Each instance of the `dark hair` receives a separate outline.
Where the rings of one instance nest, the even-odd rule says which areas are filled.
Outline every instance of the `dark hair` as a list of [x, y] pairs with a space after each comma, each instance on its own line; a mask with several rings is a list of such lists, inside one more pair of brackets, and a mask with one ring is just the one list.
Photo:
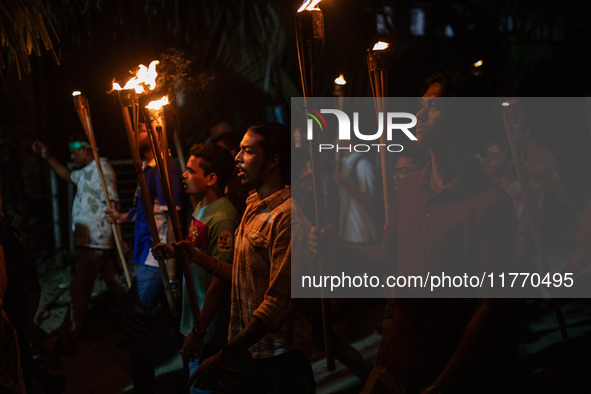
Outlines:
[[200, 166], [206, 175], [214, 172], [217, 176], [217, 182], [220, 192], [223, 192], [226, 185], [234, 169], [234, 161], [229, 151], [221, 146], [211, 143], [201, 143], [192, 146], [190, 154], [197, 158], [201, 158]]
[[79, 131], [70, 135], [68, 143], [69, 142], [84, 142], [89, 143], [89, 141], [85, 133], [80, 131]]
[[473, 75], [456, 70], [451, 69], [442, 72], [431, 74], [425, 81], [422, 88], [421, 95], [423, 95], [432, 84], [439, 83], [442, 87], [442, 97], [489, 97], [493, 94], [482, 79]]
[[512, 160], [512, 155], [509, 143], [506, 139], [507, 138], [500, 138], [503, 136], [495, 136], [496, 138], [489, 139], [489, 140], [486, 144], [482, 153], [486, 153], [486, 149], [492, 145], [498, 145], [499, 147], [503, 152], [507, 158], [508, 160]]
[[[152, 149], [151, 146], [149, 136], [147, 129], [148, 126], [145, 122], [141, 121], [138, 122], [137, 139], [137, 147], [140, 153], [140, 154], [144, 155]], [[141, 142], [139, 136], [143, 133], [147, 133], [148, 137], [146, 140], [142, 141]], [[143, 124], [146, 128], [146, 129], [142, 130], [139, 126]]]
[[241, 139], [241, 137], [238, 133], [234, 132], [225, 132], [215, 138], [212, 142], [218, 144], [216, 143], [222, 142], [225, 147], [229, 150], [234, 150], [238, 152]]
[[[455, 121], [453, 126], [457, 136], [465, 141], [470, 151], [474, 154], [481, 152], [490, 136], [496, 132], [500, 125], [500, 119], [492, 103], [481, 99], [444, 99], [446, 114]], [[481, 78], [473, 75], [455, 70], [448, 70], [433, 74], [427, 78], [423, 86], [423, 94], [434, 84], [439, 83], [442, 88], [441, 97], [492, 97], [492, 92]]]
[[270, 159], [273, 155], [277, 155], [279, 159], [279, 167], [285, 182], [288, 182], [290, 174], [291, 135], [289, 130], [285, 125], [275, 122], [262, 122], [249, 127], [249, 130], [263, 137], [262, 141], [260, 142], [265, 160]]

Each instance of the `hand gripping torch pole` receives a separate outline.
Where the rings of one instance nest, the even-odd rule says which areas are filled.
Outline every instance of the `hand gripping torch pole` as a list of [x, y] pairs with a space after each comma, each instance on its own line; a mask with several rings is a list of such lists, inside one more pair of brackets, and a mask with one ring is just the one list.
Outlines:
[[[150, 110], [150, 127], [148, 127], [148, 133], [150, 137], [150, 142], [153, 149], [159, 175], [164, 192], [169, 215], [174, 232], [175, 240], [180, 243], [183, 239], [180, 222], [174, 198], [170, 184], [167, 161], [168, 159], [168, 147], [165, 122], [159, 111]], [[186, 259], [181, 259], [180, 263], [185, 279], [193, 321], [194, 328], [199, 330], [201, 328], [199, 308], [195, 286], [190, 268], [189, 263]], [[156, 127], [161, 125], [161, 131], [159, 134]]]

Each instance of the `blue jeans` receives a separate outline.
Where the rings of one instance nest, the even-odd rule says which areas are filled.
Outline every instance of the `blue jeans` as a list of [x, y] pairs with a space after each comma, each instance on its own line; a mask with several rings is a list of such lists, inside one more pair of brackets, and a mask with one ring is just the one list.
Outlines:
[[147, 320], [151, 311], [162, 293], [163, 285], [159, 268], [150, 266], [140, 265], [137, 269], [132, 285], [124, 302], [122, 313], [122, 325], [132, 364], [132, 375], [135, 391], [139, 393], [151, 392], [155, 379], [155, 374], [153, 362], [152, 346], [150, 342]]
[[136, 271], [135, 280], [137, 291], [137, 313], [148, 315], [156, 303], [157, 299], [161, 296], [163, 287], [162, 279], [159, 268], [145, 265], [139, 265]]
[[[221, 349], [220, 347], [207, 344], [203, 344], [199, 356], [188, 361], [189, 374], [190, 377], [198, 368], [201, 362], [205, 360], [210, 357], [216, 353]], [[214, 391], [200, 389], [192, 386], [190, 386], [190, 394], [205, 394], [214, 393]]]

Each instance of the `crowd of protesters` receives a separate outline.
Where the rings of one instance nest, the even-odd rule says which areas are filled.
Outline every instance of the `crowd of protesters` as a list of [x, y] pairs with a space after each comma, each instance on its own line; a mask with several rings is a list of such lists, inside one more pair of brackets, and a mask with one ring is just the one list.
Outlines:
[[[578, 214], [560, 179], [553, 155], [535, 142], [528, 131], [518, 136], [529, 155], [525, 163], [529, 185], [519, 185], [509, 147], [497, 135], [474, 143], [478, 124], [449, 127], [458, 117], [453, 106], [445, 107], [436, 98], [485, 96], [491, 94], [476, 78], [453, 70], [433, 75], [425, 84], [417, 116], [417, 144], [413, 143], [397, 156], [392, 184], [396, 194], [387, 218], [376, 219], [367, 211], [379, 201], [379, 173], [375, 156], [357, 152], [341, 156], [337, 171], [318, 174], [329, 204], [315, 208], [311, 166], [306, 148], [294, 146], [293, 133], [284, 125], [270, 121], [252, 125], [243, 133], [218, 128], [211, 141], [192, 146], [184, 174], [172, 157], [168, 157], [171, 187], [179, 213], [191, 219], [183, 230], [184, 241], [176, 240], [156, 161], [144, 125], [137, 137], [151, 206], [146, 206], [138, 187], [133, 208], [125, 214], [120, 210], [115, 173], [106, 159], [100, 159], [112, 204], [107, 208], [91, 146], [84, 134], [74, 135], [69, 143], [71, 158], [79, 167], [72, 171], [57, 160], [43, 142], [35, 141], [32, 148], [64, 180], [77, 185], [72, 212], [74, 237], [79, 255], [70, 289], [72, 299], [61, 328], [43, 338], [46, 353], [75, 353], [94, 282], [99, 272], [121, 305], [122, 328], [131, 363], [130, 375], [137, 393], [156, 393], [154, 358], [149, 333], [149, 315], [168, 290], [171, 303], [163, 303], [179, 336], [178, 350], [187, 366], [188, 391], [192, 392], [249, 393], [315, 393], [315, 383], [310, 361], [312, 351], [323, 351], [319, 306], [314, 301], [291, 298], [291, 249], [305, 250], [310, 262], [330, 249], [332, 259], [342, 253], [379, 264], [396, 266], [397, 273], [411, 272], [411, 267], [439, 267], [451, 260], [461, 260], [465, 265], [492, 266], [498, 261], [514, 261], [521, 266], [532, 260], [534, 253], [531, 224], [526, 218], [522, 195], [525, 188], [532, 187], [537, 198], [532, 210], [541, 211], [552, 193], [573, 216]], [[516, 301], [493, 299], [391, 299], [386, 302], [379, 355], [373, 367], [348, 343], [333, 334], [336, 357], [364, 382], [363, 393], [493, 393], [510, 391], [517, 342]], [[0, 215], [0, 392], [25, 393], [35, 377], [28, 333], [37, 309], [40, 287], [32, 258], [26, 254], [25, 238]], [[131, 287], [127, 290], [114, 263], [113, 242], [118, 226], [134, 221], [133, 263], [137, 265]], [[585, 211], [576, 239], [582, 244], [569, 263], [581, 269], [588, 263], [589, 209]], [[159, 242], [153, 242], [150, 219], [154, 217]], [[182, 267], [188, 263], [192, 283], [187, 283]]]

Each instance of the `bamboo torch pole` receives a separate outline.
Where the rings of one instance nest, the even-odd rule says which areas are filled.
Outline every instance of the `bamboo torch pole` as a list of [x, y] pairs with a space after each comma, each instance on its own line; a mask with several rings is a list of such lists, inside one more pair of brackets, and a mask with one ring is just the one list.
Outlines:
[[[305, 104], [307, 108], [307, 97], [312, 97], [316, 94], [322, 50], [324, 45], [324, 18], [321, 10], [316, 7], [320, 0], [305, 1], [296, 14], [296, 33], [299, 65]], [[335, 361], [331, 331], [332, 323], [330, 307], [330, 300], [321, 295], [321, 301], [323, 324], [323, 329], [327, 367], [329, 371], [335, 371]], [[319, 165], [313, 141], [309, 139], [310, 161], [312, 172], [315, 206], [316, 228], [320, 230], [324, 223], [319, 222], [319, 200], [325, 196], [321, 194], [322, 186]], [[319, 258], [320, 273], [322, 271], [322, 264]]]
[[[373, 49], [368, 49], [367, 54], [368, 68], [374, 100], [379, 123], [379, 114], [385, 112], [385, 106], [384, 97], [388, 97], [388, 79], [387, 58], [389, 43], [379, 42], [374, 45]], [[390, 196], [390, 188], [389, 165], [386, 149], [381, 149], [380, 153], [383, 196], [386, 222], [389, 215], [389, 206], [391, 201]], [[380, 144], [386, 145], [388, 140], [385, 132], [380, 137]]]
[[[173, 228], [176, 241], [181, 242], [183, 238], [180, 222], [176, 208], [176, 203], [171, 188], [167, 162], [168, 158], [168, 145], [166, 141], [166, 131], [165, 120], [163, 116], [161, 108], [150, 105], [148, 107], [149, 111], [150, 127], [148, 127], [148, 133], [150, 137], [150, 141], [155, 155], [157, 167], [164, 192], [169, 214]], [[193, 321], [194, 328], [201, 329], [200, 314], [196, 291], [192, 275], [188, 261], [183, 259], [180, 263], [185, 279]], [[161, 131], [160, 136], [157, 130], [158, 125], [161, 127]]]
[[[91, 145], [95, 162], [97, 167], [104, 195], [107, 208], [111, 209], [110, 199], [108, 190], [96, 144], [92, 125], [88, 101], [85, 95], [78, 91], [72, 92], [75, 108], [87, 137]], [[117, 249], [121, 262], [128, 287], [131, 287], [131, 281], [126, 262], [121, 245], [121, 240], [118, 228], [114, 223], [111, 226]]]
[[[143, 204], [145, 208], [153, 243], [161, 242], [155, 220], [153, 206], [149, 193], [142, 166], [141, 158], [139, 152], [139, 148], [137, 144], [138, 122], [138, 102], [135, 90], [118, 90], [118, 97], [128, 140], [131, 154]], [[158, 264], [162, 279], [164, 292], [169, 308], [172, 317], [177, 317], [178, 313], [170, 287], [169, 278], [165, 262], [164, 260], [158, 260]], [[130, 116], [129, 107], [132, 107], [133, 122]]]
[[[333, 96], [337, 98], [337, 106], [339, 110], [343, 110], [343, 105], [345, 94], [345, 85], [347, 83], [342, 73], [340, 76], [334, 80]], [[340, 175], [340, 160], [341, 156], [337, 150], [335, 153], [335, 172]], [[337, 136], [335, 143], [338, 144], [338, 138]]]
[[[530, 230], [540, 262], [541, 266], [545, 273], [549, 272], [546, 258], [538, 232], [538, 224], [536, 216], [531, 207], [532, 197], [526, 179], [524, 160], [518, 148], [516, 139], [511, 127], [510, 120], [512, 117], [512, 112], [521, 111], [516, 106], [519, 100], [508, 100], [501, 104], [505, 130], [518, 180], [522, 191], [521, 196], [521, 200], [524, 207]], [[551, 303], [556, 315], [563, 339], [568, 339], [568, 332], [560, 304], [556, 298]]]

